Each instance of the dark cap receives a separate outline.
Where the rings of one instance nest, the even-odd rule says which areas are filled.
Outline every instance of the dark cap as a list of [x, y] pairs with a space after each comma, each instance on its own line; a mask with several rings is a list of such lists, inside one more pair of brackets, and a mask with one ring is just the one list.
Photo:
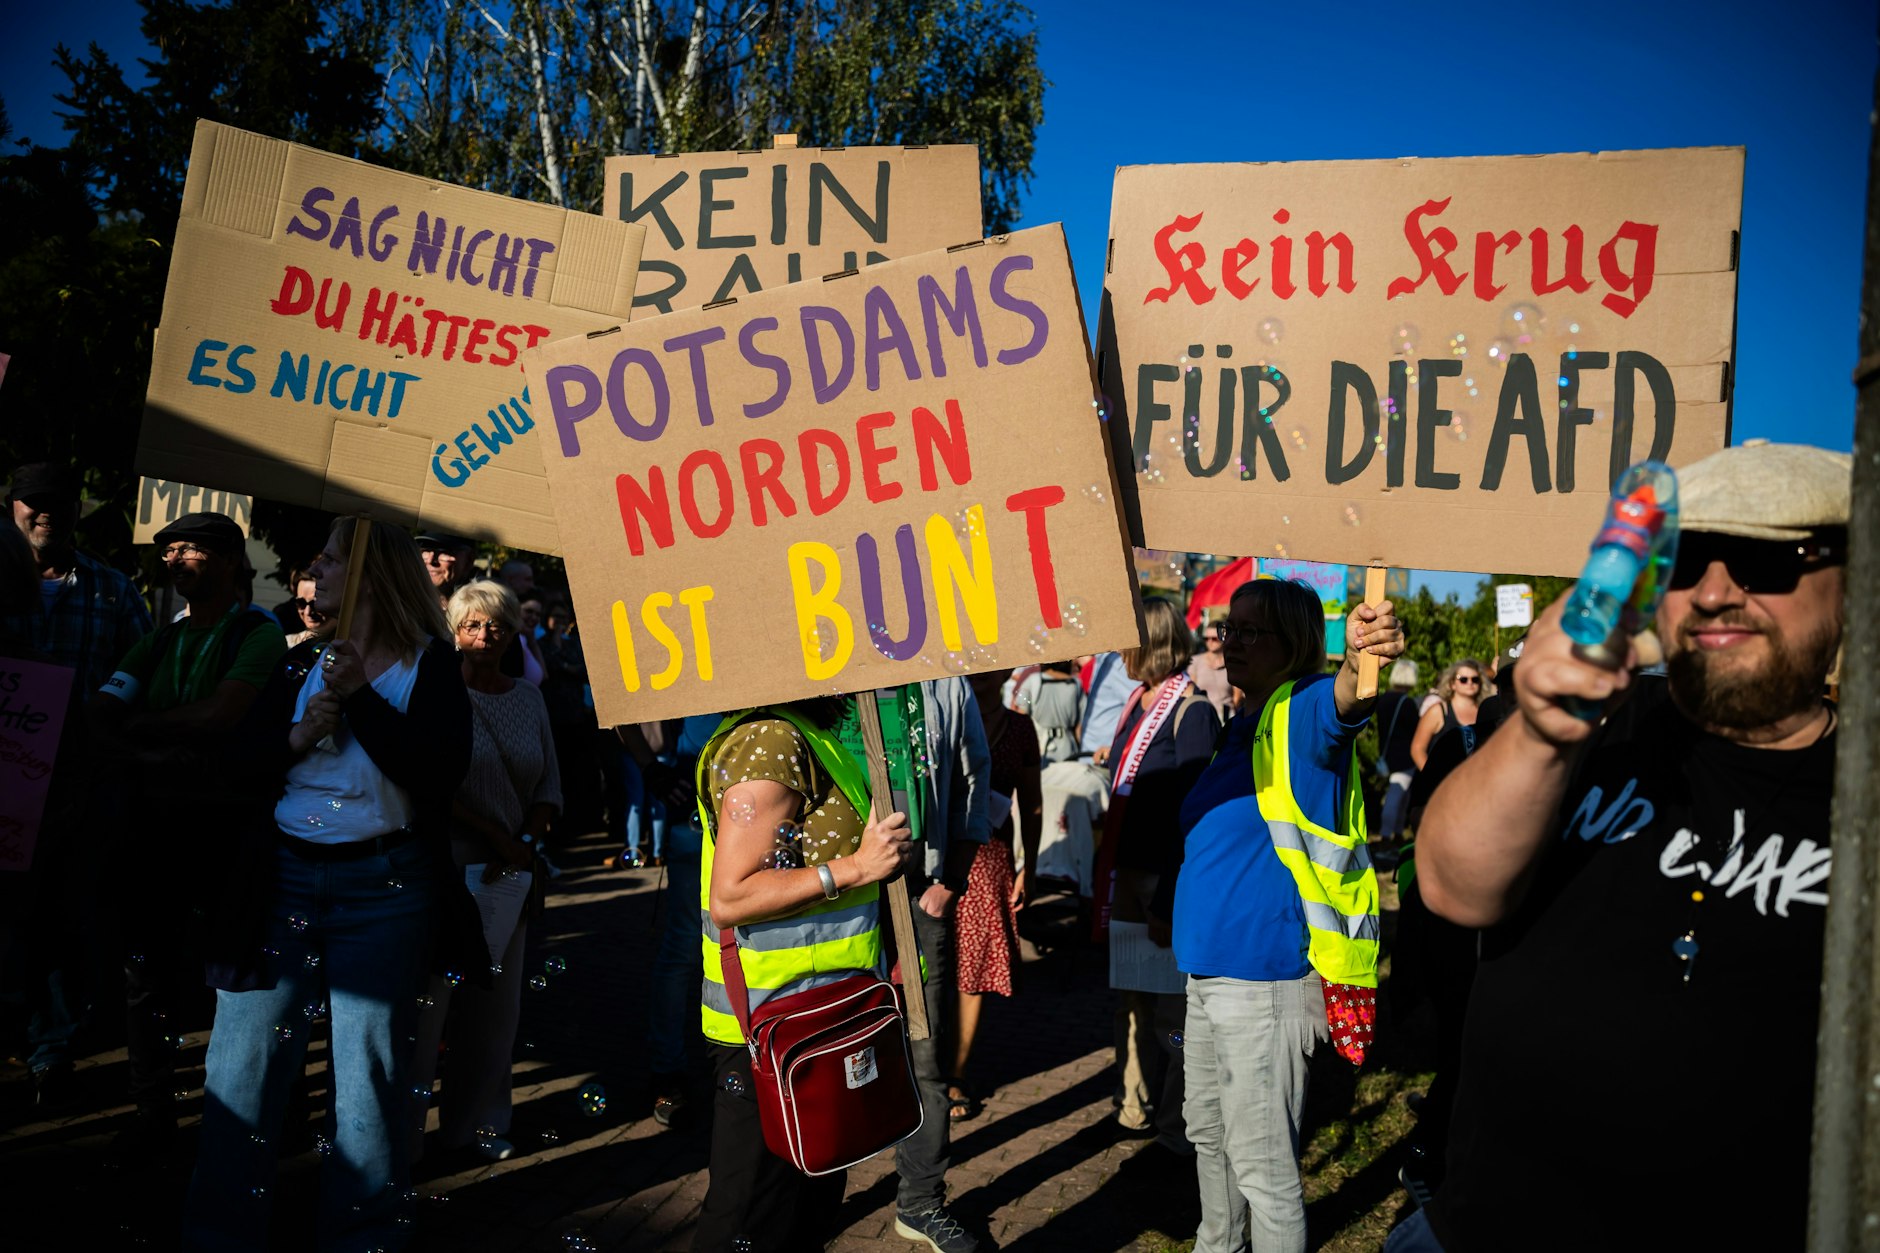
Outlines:
[[245, 548], [245, 538], [239, 526], [229, 517], [221, 513], [199, 512], [185, 515], [165, 526], [154, 537], [156, 545], [163, 546], [179, 542], [191, 542], [220, 553], [231, 555], [242, 553]]
[[423, 531], [413, 537], [414, 543], [421, 548], [448, 549], [472, 549], [476, 546], [472, 541], [462, 536], [436, 531]]
[[41, 462], [20, 465], [13, 472], [8, 491], [9, 498], [16, 500], [58, 500], [64, 502], [78, 502], [81, 492], [79, 480], [69, 467]]

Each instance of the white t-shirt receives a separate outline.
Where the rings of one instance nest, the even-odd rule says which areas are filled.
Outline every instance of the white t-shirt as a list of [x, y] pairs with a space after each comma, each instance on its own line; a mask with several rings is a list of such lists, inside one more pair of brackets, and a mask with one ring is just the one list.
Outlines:
[[[341, 728], [328, 740], [316, 745], [288, 770], [286, 792], [275, 808], [275, 819], [281, 831], [312, 843], [335, 844], [356, 842], [384, 835], [410, 825], [416, 812], [408, 794], [383, 775], [342, 719]], [[406, 712], [419, 668], [416, 658], [396, 663], [370, 682], [374, 690], [400, 712]], [[295, 709], [295, 722], [303, 719], [310, 698], [325, 688], [323, 667], [315, 665], [302, 687]]]

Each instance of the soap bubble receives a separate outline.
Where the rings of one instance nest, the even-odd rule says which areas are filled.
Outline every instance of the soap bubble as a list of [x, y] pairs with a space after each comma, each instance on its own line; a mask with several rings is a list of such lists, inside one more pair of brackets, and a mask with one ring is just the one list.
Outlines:
[[1085, 498], [1095, 503], [1102, 504], [1107, 503], [1107, 493], [1104, 487], [1096, 483], [1087, 484], [1081, 491]]
[[964, 674], [970, 669], [970, 663], [964, 653], [958, 650], [947, 650], [942, 656], [942, 666], [948, 672], [954, 674]]
[[444, 978], [448, 985], [453, 988], [460, 986], [463, 981], [463, 976], [460, 972], [453, 970], [447, 970], [444, 976]]
[[1061, 614], [1064, 629], [1077, 638], [1084, 638], [1088, 633], [1089, 628], [1087, 607], [1080, 598], [1072, 598], [1066, 602], [1062, 609]]
[[497, 1137], [497, 1132], [493, 1125], [485, 1125], [477, 1127], [474, 1134], [479, 1143], [487, 1145], [494, 1141]]
[[1343, 517], [1346, 524], [1355, 527], [1360, 526], [1362, 520], [1359, 506], [1354, 502], [1346, 502], [1342, 508]]
[[1466, 442], [1472, 422], [1471, 416], [1465, 410], [1454, 410], [1451, 415], [1451, 419], [1447, 429], [1451, 438], [1457, 442]]
[[1468, 352], [1467, 335], [1459, 330], [1449, 338], [1448, 345], [1450, 354], [1455, 357], [1460, 358], [1467, 356]]
[[1257, 324], [1256, 332], [1260, 341], [1270, 345], [1277, 344], [1283, 336], [1284, 326], [1280, 319], [1268, 317]]
[[725, 1091], [734, 1096], [744, 1096], [747, 1090], [747, 1085], [742, 1075], [734, 1072], [725, 1077], [722, 1084]]
[[1179, 1029], [1168, 1032], [1168, 1042], [1171, 1047], [1178, 1050], [1183, 1049], [1185, 1044], [1185, 1035], [1182, 1030]]
[[412, 1086], [411, 1093], [414, 1098], [420, 1101], [427, 1102], [432, 1099], [433, 1093], [430, 1088], [422, 1086]]
[[1028, 638], [1028, 645], [1032, 653], [1043, 656], [1051, 644], [1052, 632], [1041, 622], [1034, 625]]
[[530, 988], [537, 991], [546, 991], [549, 985], [548, 979], [543, 974], [537, 974], [532, 976], [528, 981]]
[[559, 1142], [559, 1132], [553, 1129], [548, 1129], [539, 1133], [540, 1139], [544, 1145], [553, 1146]]
[[1393, 354], [1409, 357], [1415, 354], [1420, 340], [1420, 333], [1417, 327], [1408, 323], [1403, 323], [1394, 328], [1390, 337], [1391, 350]]
[[303, 1015], [310, 1022], [326, 1017], [328, 1011], [325, 1003], [311, 1002], [303, 1006]]
[[285, 1043], [291, 1041], [293, 1037], [293, 1030], [290, 1026], [283, 1024], [277, 1024], [274, 1028], [274, 1033], [277, 1041]]
[[582, 1113], [589, 1117], [599, 1117], [607, 1108], [607, 1097], [604, 1087], [598, 1083], [589, 1083], [581, 1088], [577, 1094], [577, 1100]]
[[322, 1134], [316, 1133], [314, 1143], [314, 1147], [317, 1154], [322, 1157], [330, 1157], [334, 1150], [333, 1142]]
[[1308, 450], [1308, 444], [1307, 437], [1301, 428], [1294, 428], [1290, 433], [1292, 441], [1301, 452]]
[[394, 878], [388, 878], [386, 882], [387, 889], [395, 891], [401, 890], [403, 885], [401, 880]]
[[1540, 308], [1531, 302], [1520, 302], [1510, 306], [1505, 312], [1502, 325], [1502, 334], [1523, 347], [1545, 332], [1545, 318]]
[[256, 1186], [250, 1190], [251, 1197], [258, 1200], [265, 1199], [267, 1190], [264, 1186]]
[[289, 915], [287, 920], [291, 929], [298, 933], [305, 932], [309, 925], [309, 921], [304, 914], [295, 913]]
[[1498, 337], [1489, 344], [1487, 351], [1487, 358], [1498, 366], [1505, 366], [1515, 350], [1515, 345], [1511, 340], [1505, 337]]
[[558, 975], [565, 973], [567, 966], [565, 958], [558, 956], [551, 956], [544, 960], [544, 969], [547, 974]]
[[725, 816], [731, 823], [746, 824], [754, 819], [756, 811], [755, 803], [746, 796], [727, 796], [723, 807]]

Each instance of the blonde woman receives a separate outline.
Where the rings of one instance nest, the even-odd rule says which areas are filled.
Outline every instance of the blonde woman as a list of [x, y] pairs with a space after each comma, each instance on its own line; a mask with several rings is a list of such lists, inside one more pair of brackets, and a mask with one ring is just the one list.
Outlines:
[[[1177, 823], [1182, 803], [1211, 756], [1221, 723], [1210, 700], [1189, 674], [1194, 641], [1176, 606], [1167, 600], [1151, 599], [1144, 604], [1144, 645], [1123, 654], [1129, 676], [1139, 684], [1125, 708], [1111, 743], [1112, 787], [1096, 884], [1100, 915], [1106, 903], [1115, 922], [1149, 924], [1151, 938], [1167, 945], [1166, 922], [1151, 919], [1150, 906], [1162, 877], [1177, 865]], [[1115, 1015], [1115, 1049], [1120, 1078], [1119, 1123], [1128, 1130], [1155, 1131], [1160, 1142], [1180, 1154], [1189, 1151], [1182, 1117], [1183, 1091], [1182, 1056], [1169, 1039], [1182, 1026], [1182, 995], [1120, 988]]]
[[[404, 1214], [409, 1053], [427, 951], [450, 957], [475, 937], [474, 907], [451, 875], [447, 843], [451, 803], [470, 759], [471, 711], [441, 608], [410, 538], [390, 526], [371, 528], [356, 610], [348, 637], [292, 649], [252, 710], [241, 735], [258, 779], [272, 784], [272, 820], [256, 837], [273, 846], [263, 882], [265, 921], [245, 967], [217, 972], [217, 1012], [208, 1053], [201, 1141], [187, 1207], [184, 1242], [189, 1248], [266, 1249], [277, 1144], [290, 1088], [303, 1070], [311, 1019], [329, 1015], [335, 1135], [320, 1183], [314, 1242], [319, 1249], [403, 1248], [412, 1233]], [[353, 521], [337, 523], [311, 569], [318, 611], [337, 618], [353, 550]]]
[[[522, 631], [520, 604], [514, 592], [503, 584], [485, 579], [459, 587], [446, 608], [471, 703], [473, 744], [470, 768], [452, 804], [451, 853], [456, 868], [482, 864], [484, 883], [510, 871], [542, 872], [535, 857], [561, 804], [559, 773], [546, 705], [537, 687], [502, 673], [502, 659]], [[447, 1014], [450, 1064], [440, 1109], [441, 1140], [446, 1149], [468, 1148], [493, 1161], [511, 1157], [511, 1060], [520, 1012], [526, 918], [520, 919], [495, 965], [489, 990], [467, 984], [454, 991], [446, 978], [434, 975], [420, 1016], [413, 1073], [416, 1130], [410, 1156], [417, 1159]]]
[[1485, 673], [1480, 663], [1472, 659], [1462, 659], [1448, 666], [1439, 679], [1436, 689], [1438, 701], [1425, 711], [1419, 721], [1411, 748], [1411, 756], [1419, 772], [1427, 766], [1431, 742], [1449, 728], [1461, 727], [1465, 755], [1474, 748], [1474, 727], [1484, 693]]

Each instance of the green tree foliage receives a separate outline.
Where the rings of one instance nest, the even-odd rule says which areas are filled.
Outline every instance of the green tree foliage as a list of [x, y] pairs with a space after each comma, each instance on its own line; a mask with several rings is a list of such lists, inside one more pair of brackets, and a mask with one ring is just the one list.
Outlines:
[[1487, 667], [1495, 656], [1497, 638], [1504, 649], [1525, 633], [1523, 628], [1505, 629], [1496, 634], [1495, 585], [1522, 582], [1533, 588], [1535, 617], [1570, 588], [1574, 580], [1550, 576], [1509, 575], [1481, 581], [1473, 598], [1465, 603], [1453, 595], [1439, 600], [1424, 586], [1397, 609], [1406, 634], [1406, 655], [1418, 665], [1419, 690], [1429, 689], [1447, 664], [1470, 658]]
[[793, 0], [663, 4], [650, 0], [532, 0], [466, 5], [453, 0], [360, 0], [372, 24], [388, 31], [384, 145], [392, 161], [432, 177], [597, 212], [603, 202], [603, 157], [617, 153], [702, 151], [766, 146], [773, 133], [796, 133], [806, 145], [976, 142], [981, 150], [983, 208], [988, 231], [1009, 231], [1018, 221], [1020, 194], [1028, 182], [1044, 88], [1030, 13], [1008, 0]]
[[[148, 82], [140, 85], [98, 47], [54, 54], [68, 78], [68, 147], [0, 154], [0, 215], [13, 226], [0, 242], [0, 349], [12, 355], [0, 401], [0, 466], [51, 458], [80, 466], [98, 508], [82, 537], [101, 552], [128, 549], [136, 437], [194, 127], [198, 117], [510, 196], [599, 210], [605, 155], [758, 146], [782, 130], [815, 144], [972, 142], [980, 145], [988, 231], [1011, 229], [1029, 173], [1044, 88], [1030, 13], [1007, 0], [790, 0], [670, 4], [647, 0], [220, 0], [143, 0], [142, 30], [158, 54], [142, 63]], [[257, 501], [255, 527], [288, 565], [318, 549], [325, 522], [314, 512]]]

